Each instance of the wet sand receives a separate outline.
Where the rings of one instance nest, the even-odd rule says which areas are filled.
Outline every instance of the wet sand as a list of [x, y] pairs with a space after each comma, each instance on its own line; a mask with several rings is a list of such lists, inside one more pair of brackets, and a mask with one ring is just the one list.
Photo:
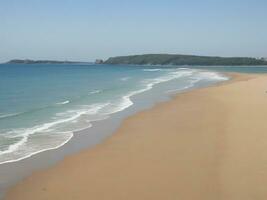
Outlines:
[[176, 199], [189, 200], [216, 200], [220, 199], [229, 200], [267, 199], [267, 125], [266, 121], [267, 113], [267, 75], [240, 75], [234, 74], [234, 80], [227, 83], [206, 88], [198, 89], [178, 95], [169, 102], [161, 103], [151, 109], [141, 112], [126, 119], [115, 134], [94, 148], [68, 157], [52, 168], [36, 173], [22, 181], [8, 191], [5, 199], [12, 200], [43, 200], [48, 199], [67, 200], [71, 199], [80, 200], [86, 199], [101, 200], [132, 200], [163, 200], [172, 200]]

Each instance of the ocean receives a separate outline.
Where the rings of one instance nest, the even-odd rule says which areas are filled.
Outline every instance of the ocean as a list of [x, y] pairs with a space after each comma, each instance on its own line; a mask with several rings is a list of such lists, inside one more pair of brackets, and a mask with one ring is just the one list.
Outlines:
[[151, 92], [154, 90], [160, 95], [167, 95], [174, 93], [181, 92], [202, 85], [208, 85], [229, 79], [219, 72], [215, 72], [211, 69], [207, 70], [176, 67], [142, 66], [105, 65], [83, 64], [2, 64], [0, 66], [0, 164], [18, 161], [47, 150], [58, 148], [67, 143], [80, 130], [89, 129], [94, 126], [94, 123], [108, 118], [112, 118], [115, 113], [122, 112], [136, 105], [132, 99], [135, 96]]

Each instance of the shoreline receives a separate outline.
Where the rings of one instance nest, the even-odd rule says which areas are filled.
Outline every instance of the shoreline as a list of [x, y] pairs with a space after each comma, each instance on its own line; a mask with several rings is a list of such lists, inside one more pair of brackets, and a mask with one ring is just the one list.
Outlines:
[[[150, 119], [149, 115], [152, 115], [153, 119], [163, 118], [157, 115], [165, 115], [166, 119], [173, 121], [175, 127], [177, 121], [170, 119], [169, 114], [176, 115], [170, 109], [166, 109], [172, 106], [183, 108], [177, 104], [177, 102], [185, 104], [184, 97], [188, 102], [193, 101], [193, 97], [197, 96], [205, 99], [201, 93], [208, 93], [221, 88], [228, 87], [252, 80], [251, 77], [259, 79], [265, 75], [243, 75], [233, 74], [234, 79], [204, 88], [192, 90], [188, 92], [180, 93], [167, 102], [159, 103], [151, 109], [139, 112], [136, 114], [127, 118], [122, 124], [115, 134], [106, 139], [101, 143], [95, 146], [93, 149], [85, 150], [74, 155], [69, 156], [55, 166], [40, 172], [36, 172], [32, 175], [16, 185], [15, 187], [11, 188], [7, 194], [6, 199], [34, 199], [53, 199], [53, 197], [57, 197], [57, 199], [68, 199], [68, 195], [63, 198], [59, 193], [63, 192], [68, 192], [67, 188], [73, 192], [69, 195], [76, 195], [81, 199], [86, 199], [91, 196], [94, 199], [106, 199], [107, 196], [101, 196], [101, 193], [93, 193], [82, 191], [86, 185], [94, 190], [94, 188], [100, 191], [100, 182], [105, 185], [102, 186], [107, 190], [111, 197], [124, 199], [126, 198], [125, 194], [121, 194], [119, 190], [111, 191], [106, 188], [105, 180], [108, 182], [115, 184], [115, 189], [125, 188], [126, 193], [132, 195], [131, 191], [135, 191], [134, 187], [138, 187], [137, 183], [140, 183], [141, 179], [140, 174], [144, 175], [146, 182], [147, 180], [150, 184], [142, 188], [133, 199], [149, 199], [155, 195], [150, 196], [145, 189], [148, 187], [148, 192], [152, 188], [157, 187], [161, 185], [163, 187], [160, 182], [156, 182], [151, 186], [151, 178], [153, 181], [155, 177], [147, 177], [145, 172], [149, 173], [148, 167], [153, 171], [156, 170], [159, 174], [168, 170], [175, 174], [177, 173], [171, 166], [167, 166], [162, 162], [158, 161], [157, 155], [163, 158], [165, 156], [172, 157], [168, 162], [172, 162], [173, 156], [175, 155], [163, 155], [165, 150], [173, 147], [168, 146], [171, 144], [176, 144], [173, 140], [169, 140], [162, 137], [157, 133], [157, 140], [155, 140], [153, 132], [159, 132], [154, 127], [168, 133], [167, 129], [172, 133], [171, 136], [174, 137], [172, 127], [168, 126], [168, 122], [157, 125]], [[65, 175], [70, 175], [76, 184], [80, 184], [80, 187], [72, 189], [65, 183], [69, 176]], [[140, 149], [147, 150], [147, 145], [150, 147], [148, 157], [145, 157], [141, 154]], [[127, 166], [133, 169], [134, 173], [138, 180], [131, 176], [127, 170]], [[160, 165], [163, 165], [164, 170], [154, 166], [156, 169], [150, 168], [153, 163]], [[139, 124], [141, 126], [140, 130], [136, 136], [131, 129], [138, 129]], [[169, 181], [178, 181], [168, 176], [162, 175], [163, 180], [167, 178], [171, 178]], [[162, 152], [160, 152], [150, 140], [155, 141]], [[186, 160], [196, 159], [194, 155], [189, 154], [190, 158], [187, 157]], [[125, 180], [120, 183], [120, 179], [116, 181], [115, 175], [118, 175], [120, 178]], [[83, 165], [85, 165], [97, 173], [95, 175]], [[198, 146], [191, 138], [186, 138], [192, 143]], [[56, 184], [59, 188], [52, 189], [52, 184]], [[187, 117], [194, 122], [197, 122], [192, 119], [192, 115]], [[139, 169], [139, 166], [144, 164], [148, 165]], [[164, 145], [160, 143], [161, 138], [165, 142]], [[206, 151], [207, 155], [201, 155], [204, 156], [208, 156], [211, 152]], [[51, 181], [45, 177], [49, 176], [53, 180]], [[141, 130], [145, 128], [147, 135]], [[176, 184], [172, 185], [170, 183], [170, 187], [176, 187]], [[154, 158], [148, 162], [151, 155]], [[192, 168], [192, 165], [185, 165], [189, 168]], [[135, 184], [131, 184], [129, 180], [134, 181]], [[192, 102], [191, 106], [197, 103], [198, 102]], [[202, 194], [203, 191], [198, 191], [198, 194]], [[220, 110], [221, 114], [225, 112], [224, 110]], [[143, 120], [150, 122], [144, 124]], [[203, 124], [199, 123], [198, 123], [203, 129]], [[93, 184], [98, 183], [99, 188]], [[126, 175], [126, 179], [123, 175], [121, 178], [122, 173]], [[182, 178], [185, 179], [184, 175], [180, 174]], [[183, 151], [180, 147], [176, 147], [181, 151]], [[179, 195], [172, 192], [171, 195]], [[209, 136], [214, 137], [211, 132]], [[136, 166], [132, 168], [129, 164]], [[174, 136], [177, 137], [187, 137], [185, 136]], [[130, 156], [133, 158], [129, 158], [124, 155]], [[177, 164], [179, 160], [172, 164]], [[210, 165], [212, 160], [208, 160]], [[201, 172], [201, 168], [196, 170]], [[107, 176], [101, 175], [103, 172]], [[124, 182], [126, 186], [120, 184]], [[209, 168], [213, 170], [214, 166]], [[86, 180], [91, 178], [92, 181]], [[211, 140], [210, 138], [206, 138], [207, 140]], [[202, 142], [206, 144], [206, 140]], [[117, 171], [119, 167], [121, 171]], [[194, 176], [192, 180], [196, 180]], [[141, 132], [145, 135], [140, 135]], [[217, 140], [212, 140], [211, 143], [215, 141]], [[138, 161], [139, 163], [134, 162], [132, 161]], [[216, 110], [217, 106], [213, 108]], [[182, 146], [186, 147], [178, 142]], [[179, 163], [183, 165], [185, 163]], [[189, 192], [189, 188], [186, 188]], [[218, 95], [216, 91], [214, 92]], [[177, 153], [182, 153], [178, 151]]]
[[[169, 81], [160, 84], [156, 84], [150, 91], [131, 96], [131, 100], [134, 105], [120, 112], [113, 114], [112, 117], [102, 120], [93, 122], [94, 125], [87, 129], [80, 131], [75, 131], [71, 140], [67, 143], [59, 148], [47, 150], [18, 161], [5, 163], [0, 165], [0, 175], [1, 179], [0, 184], [0, 199], [2, 199], [7, 190], [12, 187], [25, 178], [30, 176], [34, 172], [43, 170], [54, 166], [68, 156], [76, 154], [83, 150], [94, 148], [97, 144], [101, 143], [111, 136], [120, 126], [123, 120], [139, 112], [152, 108], [159, 103], [168, 101], [173, 98], [174, 95], [178, 93], [192, 90], [198, 88], [206, 87], [215, 83], [209, 82], [193, 83], [190, 87], [172, 90], [172, 88], [177, 88], [177, 85]], [[214, 73], [224, 75], [218, 72], [207, 71], [212, 74]]]
[[[173, 81], [177, 78], [170, 78], [172, 79], [162, 80], [158, 81], [160, 80], [155, 81], [156, 79], [150, 83], [149, 83], [143, 88], [137, 90], [131, 91], [127, 94], [121, 98], [125, 101], [121, 107], [120, 106], [106, 116], [100, 119], [93, 120], [88, 123], [88, 127], [84, 127], [80, 129], [68, 131], [72, 134], [68, 138], [60, 144], [36, 151], [34, 151], [21, 157], [15, 158], [11, 160], [8, 160], [0, 161], [0, 166], [4, 164], [13, 163], [18, 162], [47, 151], [55, 150], [63, 146], [69, 142], [74, 137], [75, 133], [83, 132], [87, 130], [92, 127], [92, 124], [99, 121], [105, 120], [105, 119], [117, 114], [117, 113], [125, 110], [132, 106], [132, 105], [137, 103], [132, 101], [132, 98], [135, 98], [135, 96], [142, 95], [146, 92], [148, 92], [153, 89], [154, 89], [154, 86], [158, 87], [157, 86], [164, 83]], [[189, 83], [192, 85], [189, 85], [183, 88], [175, 89], [172, 91], [168, 91], [165, 95], [167, 99], [170, 98], [174, 94], [190, 90], [196, 88], [208, 86], [211, 84], [215, 84], [217, 83], [212, 83], [204, 84], [199, 86], [198, 83], [202, 79], [200, 79], [195, 82]], [[222, 76], [217, 80], [218, 82], [225, 81], [229, 78], [228, 77], [224, 77]], [[223, 74], [218, 72], [213, 71], [201, 70], [202, 72], [217, 73], [216, 75]], [[53, 122], [47, 122], [47, 124], [51, 124], [53, 125], [57, 123], [59, 123], [57, 121]], [[56, 103], [57, 105], [60, 104], [65, 104], [65, 102], [69, 103], [68, 99], [67, 101]], [[156, 99], [154, 103], [154, 101], [149, 104], [154, 105], [157, 101]], [[66, 119], [63, 119], [64, 120], [59, 120], [59, 122], [60, 123]], [[18, 115], [22, 113], [17, 113], [13, 115]], [[190, 68], [184, 68], [184, 69], [188, 70]], [[68, 121], [72, 121], [68, 119], [67, 119], [65, 120]], [[148, 71], [152, 70], [147, 68]], [[182, 69], [183, 68], [178, 68], [178, 69]], [[153, 70], [154, 71], [155, 69], [152, 69]]]

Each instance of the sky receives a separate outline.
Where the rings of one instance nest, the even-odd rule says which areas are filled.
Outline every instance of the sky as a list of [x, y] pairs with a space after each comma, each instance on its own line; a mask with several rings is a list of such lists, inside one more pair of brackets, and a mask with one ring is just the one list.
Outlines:
[[142, 0], [24, 0], [0, 0], [0, 63], [13, 59], [48, 59], [59, 60], [92, 61], [96, 59], [106, 59], [111, 56], [154, 53], [190, 54], [199, 55], [267, 57], [267, 0], [261, 0]]

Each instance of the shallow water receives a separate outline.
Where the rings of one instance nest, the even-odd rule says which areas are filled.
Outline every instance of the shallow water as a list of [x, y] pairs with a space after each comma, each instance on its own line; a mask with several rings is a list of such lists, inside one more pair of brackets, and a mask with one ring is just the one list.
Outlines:
[[158, 91], [159, 93], [180, 91], [195, 87], [199, 84], [216, 82], [228, 79], [219, 73], [187, 68], [164, 68], [143, 66], [85, 65], [65, 64], [67, 65], [41, 64], [34, 64], [30, 65], [18, 64], [2, 64], [0, 67], [0, 163], [14, 162], [26, 158], [43, 151], [57, 148], [65, 144], [72, 138], [75, 131], [81, 130], [92, 127], [94, 121], [100, 121], [113, 116], [113, 114], [124, 110], [133, 105], [132, 97], [141, 93], [149, 92], [154, 86], [169, 83], [165, 87]]

